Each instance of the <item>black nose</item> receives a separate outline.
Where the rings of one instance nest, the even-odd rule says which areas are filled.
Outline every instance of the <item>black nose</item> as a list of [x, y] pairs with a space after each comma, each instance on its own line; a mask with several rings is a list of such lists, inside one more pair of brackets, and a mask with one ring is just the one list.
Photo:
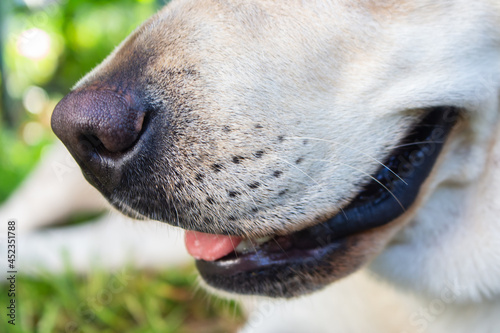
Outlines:
[[91, 176], [93, 183], [98, 182], [105, 185], [109, 190], [119, 179], [119, 167], [127, 152], [134, 147], [140, 136], [145, 115], [143, 108], [139, 107], [130, 94], [122, 94], [109, 90], [83, 90], [72, 92], [63, 98], [56, 107], [52, 116], [51, 123], [54, 133], [58, 136], [78, 162], [87, 176]]

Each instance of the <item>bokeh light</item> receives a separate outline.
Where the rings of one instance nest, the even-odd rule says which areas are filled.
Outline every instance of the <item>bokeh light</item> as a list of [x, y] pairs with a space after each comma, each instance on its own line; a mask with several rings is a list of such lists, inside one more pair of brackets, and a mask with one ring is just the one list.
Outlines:
[[29, 145], [35, 145], [39, 143], [43, 138], [44, 136], [45, 130], [42, 125], [38, 122], [29, 122], [25, 124], [22, 133], [24, 141], [25, 143]]
[[23, 98], [23, 105], [27, 111], [33, 114], [40, 114], [45, 108], [48, 102], [48, 97], [47, 93], [43, 88], [36, 86], [30, 86], [25, 92]]
[[32, 28], [22, 32], [19, 36], [17, 42], [17, 50], [19, 54], [30, 59], [35, 60], [39, 60], [43, 59], [48, 56], [51, 46], [51, 38], [49, 34], [45, 31], [41, 29], [37, 28]]

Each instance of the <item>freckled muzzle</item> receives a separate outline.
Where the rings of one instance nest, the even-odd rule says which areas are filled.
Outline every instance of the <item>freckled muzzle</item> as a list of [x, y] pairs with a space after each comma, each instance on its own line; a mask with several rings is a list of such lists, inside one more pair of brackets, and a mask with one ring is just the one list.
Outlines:
[[[282, 297], [292, 297], [319, 289], [359, 268], [380, 250], [376, 237], [377, 230], [389, 224], [405, 213], [418, 197], [421, 187], [429, 175], [458, 116], [458, 110], [448, 107], [437, 107], [429, 110], [385, 160], [384, 164], [353, 200], [336, 215], [313, 226], [288, 235], [271, 235], [266, 242], [250, 242], [254, 246], [248, 251], [235, 251], [214, 260], [197, 260], [196, 265], [203, 279], [212, 287], [236, 293]], [[185, 163], [192, 157], [185, 146], [174, 142], [179, 138], [172, 134], [187, 132], [175, 127], [167, 112], [147, 107], [145, 102], [131, 94], [120, 94], [112, 90], [88, 90], [71, 92], [57, 105], [52, 118], [52, 127], [80, 165], [85, 176], [107, 199], [124, 213], [135, 217], [142, 216], [170, 223], [188, 229], [207, 232], [213, 223], [203, 218], [194, 225], [191, 218], [209, 215], [208, 207], [218, 206], [208, 200], [204, 206], [195, 200], [199, 200], [198, 192], [191, 197], [179, 195], [187, 192], [183, 186], [189, 181], [203, 182], [193, 164], [183, 164], [183, 175], [174, 164], [180, 159]], [[245, 234], [237, 223], [223, 224], [226, 232], [240, 237]], [[211, 164], [213, 173], [221, 172], [219, 164]], [[253, 158], [260, 159], [263, 154], [258, 152]], [[240, 165], [241, 159], [233, 160], [233, 164]], [[250, 189], [260, 183], [255, 182], [248, 185]], [[275, 172], [274, 178], [281, 176]]]
[[266, 242], [260, 244], [254, 242], [254, 248], [244, 253], [234, 251], [222, 258], [213, 261], [197, 260], [196, 265], [203, 279], [213, 287], [235, 293], [279, 297], [292, 297], [319, 289], [336, 280], [356, 270], [380, 250], [380, 244], [376, 243], [377, 228], [381, 228], [400, 217], [414, 202], [418, 196], [422, 185], [431, 172], [447, 138], [458, 118], [458, 110], [447, 107], [437, 107], [429, 111], [387, 158], [384, 164], [359, 194], [338, 214], [309, 228], [284, 236], [275, 236]]

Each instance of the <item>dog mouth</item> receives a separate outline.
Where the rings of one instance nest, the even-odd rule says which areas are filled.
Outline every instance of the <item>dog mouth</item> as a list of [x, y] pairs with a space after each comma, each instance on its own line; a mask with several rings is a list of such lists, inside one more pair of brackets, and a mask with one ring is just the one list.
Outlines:
[[286, 235], [272, 235], [257, 239], [245, 239], [235, 236], [211, 235], [193, 231], [186, 231], [186, 245], [188, 250], [196, 259], [196, 266], [203, 279], [207, 284], [220, 290], [241, 294], [288, 298], [314, 291], [356, 270], [368, 260], [366, 248], [372, 246], [369, 240], [371, 231], [388, 224], [404, 214], [412, 205], [418, 197], [421, 187], [431, 172], [448, 136], [458, 119], [459, 111], [451, 107], [436, 107], [429, 110], [385, 160], [383, 164], [353, 200], [334, 216], [305, 229]]

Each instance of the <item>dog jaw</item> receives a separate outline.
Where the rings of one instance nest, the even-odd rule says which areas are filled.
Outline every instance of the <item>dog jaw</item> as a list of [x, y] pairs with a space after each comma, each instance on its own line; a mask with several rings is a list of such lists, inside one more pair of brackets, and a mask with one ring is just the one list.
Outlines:
[[[358, 192], [427, 107], [445, 105], [465, 107], [474, 119], [496, 121], [497, 109], [483, 107], [484, 102], [492, 99], [492, 92], [483, 86], [498, 87], [498, 33], [494, 32], [494, 15], [481, 3], [460, 7], [458, 3], [420, 1], [407, 8], [403, 6], [405, 21], [393, 16], [393, 9], [378, 7], [375, 16], [373, 4], [354, 8], [342, 0], [315, 8], [312, 2], [282, 4], [256, 1], [253, 5], [205, 1], [175, 1], [141, 27], [105, 61], [75, 87], [76, 91], [111, 88], [119, 92], [135, 91], [148, 106], [148, 137], [143, 149], [120, 175], [125, 181], [105, 194], [111, 202], [126, 213], [156, 219], [197, 231], [253, 237], [290, 233], [313, 225], [338, 213]], [[398, 227], [383, 235], [370, 234], [377, 249], [365, 251], [376, 254], [403, 223], [398, 223]]]

